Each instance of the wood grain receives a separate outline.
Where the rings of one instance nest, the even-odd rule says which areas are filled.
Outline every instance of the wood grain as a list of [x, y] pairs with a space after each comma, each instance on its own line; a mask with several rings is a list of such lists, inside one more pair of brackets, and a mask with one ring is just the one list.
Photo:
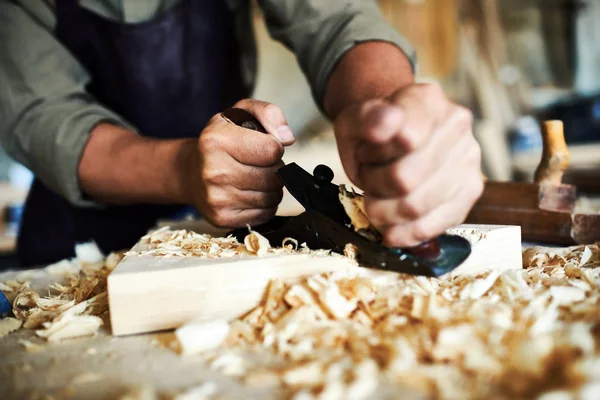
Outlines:
[[314, 256], [306, 254], [293, 254], [289, 255], [270, 255], [262, 257], [244, 255], [232, 258], [212, 259], [193, 257], [178, 257], [127, 256], [108, 278], [109, 303], [113, 335], [122, 335], [163, 330], [176, 328], [191, 320], [230, 319], [236, 318], [258, 304], [270, 279], [287, 279], [325, 272], [349, 270], [357, 267], [355, 263], [344, 257]]
[[[296, 253], [291, 254], [259, 256], [244, 255], [228, 258], [173, 257], [139, 256], [133, 255], [125, 257], [108, 278], [108, 287], [112, 334], [123, 335], [171, 329], [176, 328], [192, 320], [234, 319], [258, 304], [270, 280], [275, 279], [292, 279], [325, 272], [388, 273], [360, 268], [353, 261], [341, 256], [320, 256]], [[476, 273], [492, 268], [504, 269], [521, 267], [520, 231], [518, 227], [498, 227], [466, 225], [453, 229], [452, 233], [461, 235], [471, 241], [473, 248], [471, 256], [454, 273]], [[139, 244], [133, 250], [142, 249], [143, 245]]]

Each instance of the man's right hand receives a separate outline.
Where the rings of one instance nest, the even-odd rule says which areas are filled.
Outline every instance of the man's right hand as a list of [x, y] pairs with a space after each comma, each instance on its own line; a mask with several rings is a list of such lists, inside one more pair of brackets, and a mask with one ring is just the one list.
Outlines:
[[239, 127], [226, 120], [220, 113], [212, 117], [202, 132], [194, 149], [190, 151], [186, 171], [188, 178], [187, 186], [191, 201], [205, 219], [216, 226], [232, 228], [263, 223], [273, 217], [283, 196], [282, 185], [276, 174], [277, 170], [284, 165], [282, 158], [285, 146], [293, 144], [295, 139], [280, 108], [273, 104], [255, 100], [242, 100], [234, 106], [248, 111], [266, 128], [267, 134]]

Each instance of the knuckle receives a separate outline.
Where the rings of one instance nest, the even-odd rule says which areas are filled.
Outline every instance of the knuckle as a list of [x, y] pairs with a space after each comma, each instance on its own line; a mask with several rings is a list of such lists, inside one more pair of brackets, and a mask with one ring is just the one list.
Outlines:
[[413, 199], [407, 199], [400, 202], [398, 206], [398, 210], [401, 214], [405, 215], [410, 218], [417, 218], [424, 213], [424, 205], [421, 203]]
[[264, 104], [261, 109], [261, 113], [263, 117], [269, 120], [273, 120], [280, 119], [283, 115], [283, 113], [279, 106], [276, 105], [272, 103], [264, 103]]
[[222, 140], [221, 135], [214, 133], [210, 132], [206, 132], [200, 135], [199, 142], [199, 147], [202, 152], [209, 152], [217, 149], [222, 146]]
[[413, 231], [413, 236], [417, 241], [422, 242], [426, 241], [434, 237], [437, 233], [433, 227], [427, 222], [422, 220], [417, 220], [413, 225], [412, 233]]
[[470, 192], [471, 196], [470, 195], [470, 200], [473, 202], [477, 201], [481, 196], [483, 194], [484, 188], [484, 183], [482, 179], [478, 177], [475, 179]]
[[275, 141], [271, 137], [265, 136], [265, 142], [261, 149], [264, 156], [272, 165], [278, 162], [282, 159], [284, 152], [284, 148]]
[[204, 182], [213, 185], [220, 185], [225, 183], [228, 175], [223, 168], [209, 168], [204, 169], [202, 173], [202, 178]]
[[473, 138], [469, 147], [465, 155], [464, 154], [465, 160], [466, 160], [470, 163], [468, 164], [475, 164], [477, 168], [480, 165], [482, 156], [481, 148], [476, 140]]
[[398, 165], [393, 171], [392, 182], [391, 182], [393, 186], [399, 194], [405, 195], [411, 192], [414, 188], [414, 184], [408, 172], [408, 169], [403, 167], [402, 165]]
[[379, 207], [379, 203], [376, 201], [369, 201], [365, 200], [365, 211], [370, 221], [375, 224], [382, 224], [386, 222], [385, 217], [382, 212], [381, 207]]
[[252, 99], [249, 99], [245, 98], [240, 100], [236, 103], [235, 103], [233, 107], [238, 108], [245, 108], [251, 101], [252, 103]]
[[471, 127], [473, 123], [474, 119], [473, 114], [470, 110], [462, 106], [456, 106], [454, 111], [453, 113], [456, 120], [463, 126], [467, 127]]
[[424, 84], [420, 84], [420, 89], [424, 95], [428, 96], [443, 97], [444, 95], [443, 89], [441, 87], [438, 83], [422, 83]]
[[220, 211], [213, 213], [211, 222], [216, 226], [219, 227], [226, 227], [231, 225], [232, 224], [232, 220], [227, 214], [227, 213]]
[[402, 149], [407, 153], [411, 153], [419, 149], [423, 144], [425, 140], [425, 136], [422, 133], [410, 128], [404, 128], [397, 134], [396, 139]]
[[225, 198], [221, 195], [219, 191], [211, 188], [207, 188], [206, 193], [206, 202], [209, 207], [213, 212], [217, 213], [222, 212], [226, 205]]

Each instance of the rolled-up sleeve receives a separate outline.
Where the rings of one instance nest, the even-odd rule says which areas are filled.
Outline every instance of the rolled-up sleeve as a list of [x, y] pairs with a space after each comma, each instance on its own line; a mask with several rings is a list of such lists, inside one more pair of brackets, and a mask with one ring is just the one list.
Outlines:
[[96, 204], [85, 199], [80, 188], [78, 177], [78, 164], [91, 131], [100, 122], [108, 122], [132, 128], [125, 120], [99, 104], [86, 92], [85, 87], [89, 80], [88, 74], [66, 49], [55, 39], [51, 27], [15, 3], [0, 0], [0, 141], [9, 155], [30, 169], [44, 184], [76, 205], [91, 206]]
[[310, 84], [313, 96], [318, 106], [322, 108], [322, 104], [328, 79], [335, 66], [344, 53], [359, 43], [371, 41], [384, 41], [394, 44], [406, 54], [414, 70], [416, 60], [414, 51], [409, 42], [384, 20], [375, 1], [367, 0], [260, 0], [269, 31], [273, 38], [280, 41], [296, 54], [300, 65]]

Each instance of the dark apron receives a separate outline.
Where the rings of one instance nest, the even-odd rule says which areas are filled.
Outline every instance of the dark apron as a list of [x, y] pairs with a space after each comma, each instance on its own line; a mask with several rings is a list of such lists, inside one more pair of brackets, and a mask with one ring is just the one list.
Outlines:
[[[76, 0], [56, 0], [57, 25], [56, 36], [90, 73], [91, 81], [87, 89], [99, 102], [120, 115], [139, 129], [142, 135], [164, 138], [197, 137], [211, 116], [227, 108], [248, 94], [243, 82], [232, 12], [228, 9], [224, 0], [183, 0], [167, 12], [150, 21], [136, 24], [126, 24], [110, 21], [79, 7]], [[27, 199], [18, 241], [18, 254], [22, 266], [42, 265], [74, 256], [74, 244], [94, 240], [104, 253], [129, 248], [155, 224], [158, 219], [173, 218], [182, 212], [183, 206], [152, 205], [112, 206], [101, 208], [82, 208], [74, 206], [36, 179]]]

